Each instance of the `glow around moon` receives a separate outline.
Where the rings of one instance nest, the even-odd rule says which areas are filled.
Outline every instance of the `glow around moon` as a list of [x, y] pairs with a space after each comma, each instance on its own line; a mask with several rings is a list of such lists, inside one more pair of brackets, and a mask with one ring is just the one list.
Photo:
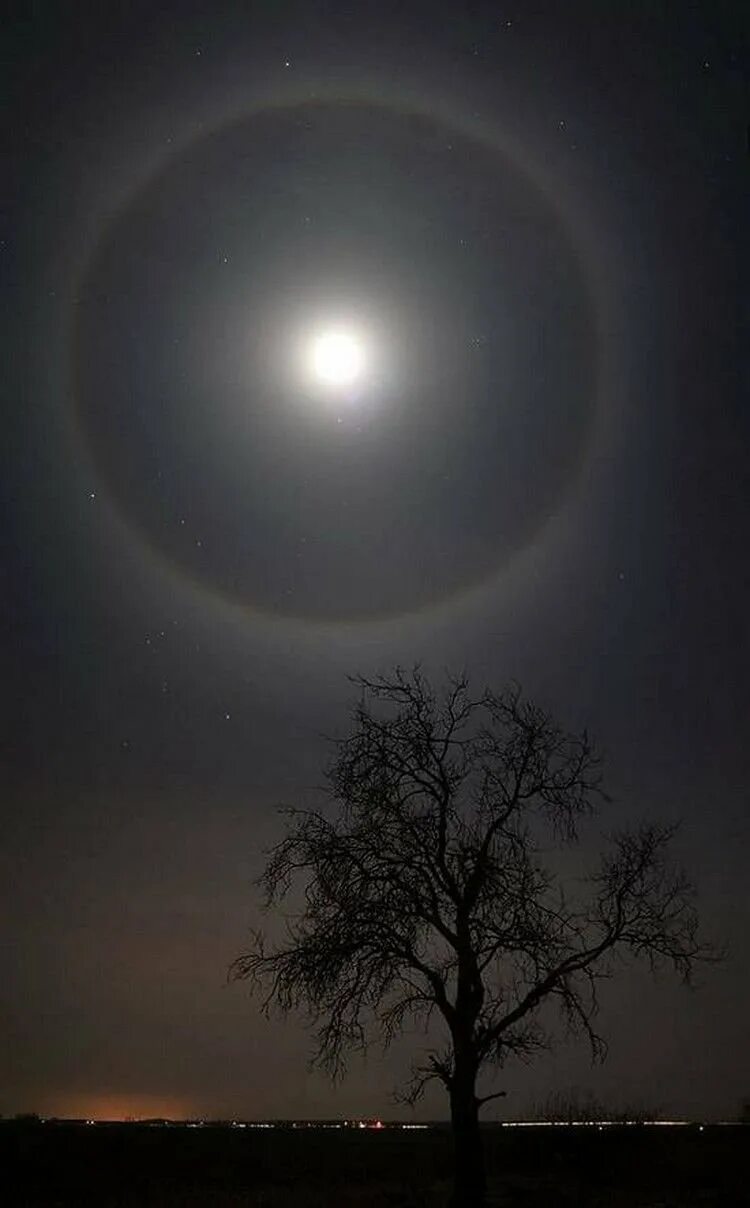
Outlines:
[[307, 372], [315, 384], [336, 391], [352, 386], [360, 381], [366, 368], [366, 353], [364, 340], [356, 333], [344, 328], [325, 328], [314, 335], [307, 348], [306, 365]]
[[[423, 611], [494, 578], [513, 556], [536, 541], [578, 477], [597, 411], [599, 370], [595, 299], [578, 245], [550, 193], [502, 148], [429, 115], [333, 101], [269, 108], [216, 129], [177, 153], [138, 189], [99, 235], [77, 280], [71, 317], [70, 382], [76, 433], [117, 514], [150, 550], [193, 584], [256, 613], [316, 622], [361, 622]], [[234, 231], [226, 260], [216, 264], [215, 230]], [[296, 186], [301, 150], [316, 169], [301, 195]], [[190, 263], [162, 256], [164, 247], [192, 249]], [[433, 150], [452, 139], [445, 165]], [[473, 182], [470, 189], [443, 189], [457, 179]], [[164, 265], [155, 288], [150, 265]]]

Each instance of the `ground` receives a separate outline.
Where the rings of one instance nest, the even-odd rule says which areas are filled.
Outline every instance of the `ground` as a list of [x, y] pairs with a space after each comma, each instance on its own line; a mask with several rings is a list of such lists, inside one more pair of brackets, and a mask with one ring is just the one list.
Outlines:
[[[89, 1208], [364, 1208], [442, 1208], [450, 1186], [450, 1136], [448, 1130], [394, 1131], [246, 1130], [228, 1127], [170, 1128], [141, 1125], [97, 1125], [3, 1121], [0, 1125], [0, 1158], [3, 1180], [2, 1202], [11, 1208]], [[487, 1129], [485, 1134], [490, 1183], [489, 1208], [750, 1208], [750, 1188], [745, 1169], [750, 1129], [739, 1126], [622, 1128]]]

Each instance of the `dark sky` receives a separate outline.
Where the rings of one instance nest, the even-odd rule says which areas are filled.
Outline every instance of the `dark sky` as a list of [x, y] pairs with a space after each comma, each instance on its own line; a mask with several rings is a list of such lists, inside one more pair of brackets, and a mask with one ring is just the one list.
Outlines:
[[[678, 851], [698, 881], [707, 930], [728, 944], [729, 958], [692, 993], [627, 972], [603, 997], [610, 1061], [592, 1071], [584, 1047], [567, 1045], [532, 1068], [508, 1068], [502, 1114], [521, 1115], [555, 1088], [585, 1085], [610, 1103], [640, 1100], [677, 1114], [728, 1116], [750, 1089], [748, 646], [748, 28], [739, 3], [216, 4], [16, 5], [3, 38], [3, 445], [2, 1004], [0, 1112], [273, 1116], [392, 1114], [388, 1095], [410, 1045], [383, 1060], [376, 1052], [337, 1090], [305, 1068], [308, 1038], [297, 1021], [267, 1023], [224, 971], [258, 917], [251, 882], [278, 827], [275, 804], [309, 802], [328, 750], [321, 735], [343, 729], [352, 692], [345, 675], [422, 659], [430, 671], [466, 667], [476, 680], [499, 686], [513, 676], [569, 725], [589, 724], [605, 751], [612, 808], [602, 827], [648, 815], [684, 820]], [[344, 389], [313, 380], [304, 349], [330, 327], [356, 333], [367, 355], [362, 377]], [[438, 1092], [420, 1109], [427, 1118], [446, 1114]]]

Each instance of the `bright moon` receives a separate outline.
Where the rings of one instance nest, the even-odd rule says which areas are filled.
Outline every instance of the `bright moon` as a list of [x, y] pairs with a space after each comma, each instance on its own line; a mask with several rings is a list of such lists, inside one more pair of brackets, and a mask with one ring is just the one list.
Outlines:
[[363, 345], [352, 333], [342, 330], [331, 330], [320, 333], [313, 341], [311, 348], [311, 369], [316, 379], [324, 385], [332, 387], [344, 387], [352, 384], [361, 376], [365, 361]]

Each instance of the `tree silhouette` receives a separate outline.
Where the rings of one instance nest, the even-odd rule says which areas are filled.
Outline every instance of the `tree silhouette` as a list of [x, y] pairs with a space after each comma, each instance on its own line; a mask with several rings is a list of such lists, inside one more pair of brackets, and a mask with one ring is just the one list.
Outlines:
[[596, 1059], [606, 1050], [596, 1027], [598, 982], [612, 973], [618, 957], [644, 958], [653, 968], [667, 963], [687, 982], [696, 961], [711, 955], [700, 939], [691, 883], [667, 859], [673, 828], [649, 823], [611, 837], [597, 868], [585, 883], [567, 884], [559, 855], [578, 838], [578, 822], [601, 801], [600, 762], [587, 734], [568, 734], [516, 687], [472, 696], [466, 676], [453, 677], [437, 692], [420, 670], [397, 670], [385, 677], [353, 679], [361, 691], [349, 735], [337, 740], [326, 776], [333, 810], [287, 810], [287, 834], [272, 851], [260, 881], [268, 908], [280, 905], [294, 884], [305, 890], [302, 913], [288, 919], [285, 942], [270, 947], [262, 932], [254, 932], [250, 949], [231, 965], [230, 977], [249, 980], [262, 994], [265, 1009], [303, 1010], [317, 1026], [314, 1059], [336, 1076], [344, 1071], [346, 1053], [379, 1039], [387, 1045], [406, 1025], [440, 1020], [443, 1042], [415, 1067], [403, 1097], [415, 1103], [429, 1079], [438, 1079], [448, 1092], [454, 1143], [456, 1208], [479, 1208], [486, 1194], [479, 1108], [503, 1091], [479, 1093], [479, 1082], [513, 1056], [527, 1058], [553, 1041], [558, 1007], [567, 1028], [585, 1033]]

